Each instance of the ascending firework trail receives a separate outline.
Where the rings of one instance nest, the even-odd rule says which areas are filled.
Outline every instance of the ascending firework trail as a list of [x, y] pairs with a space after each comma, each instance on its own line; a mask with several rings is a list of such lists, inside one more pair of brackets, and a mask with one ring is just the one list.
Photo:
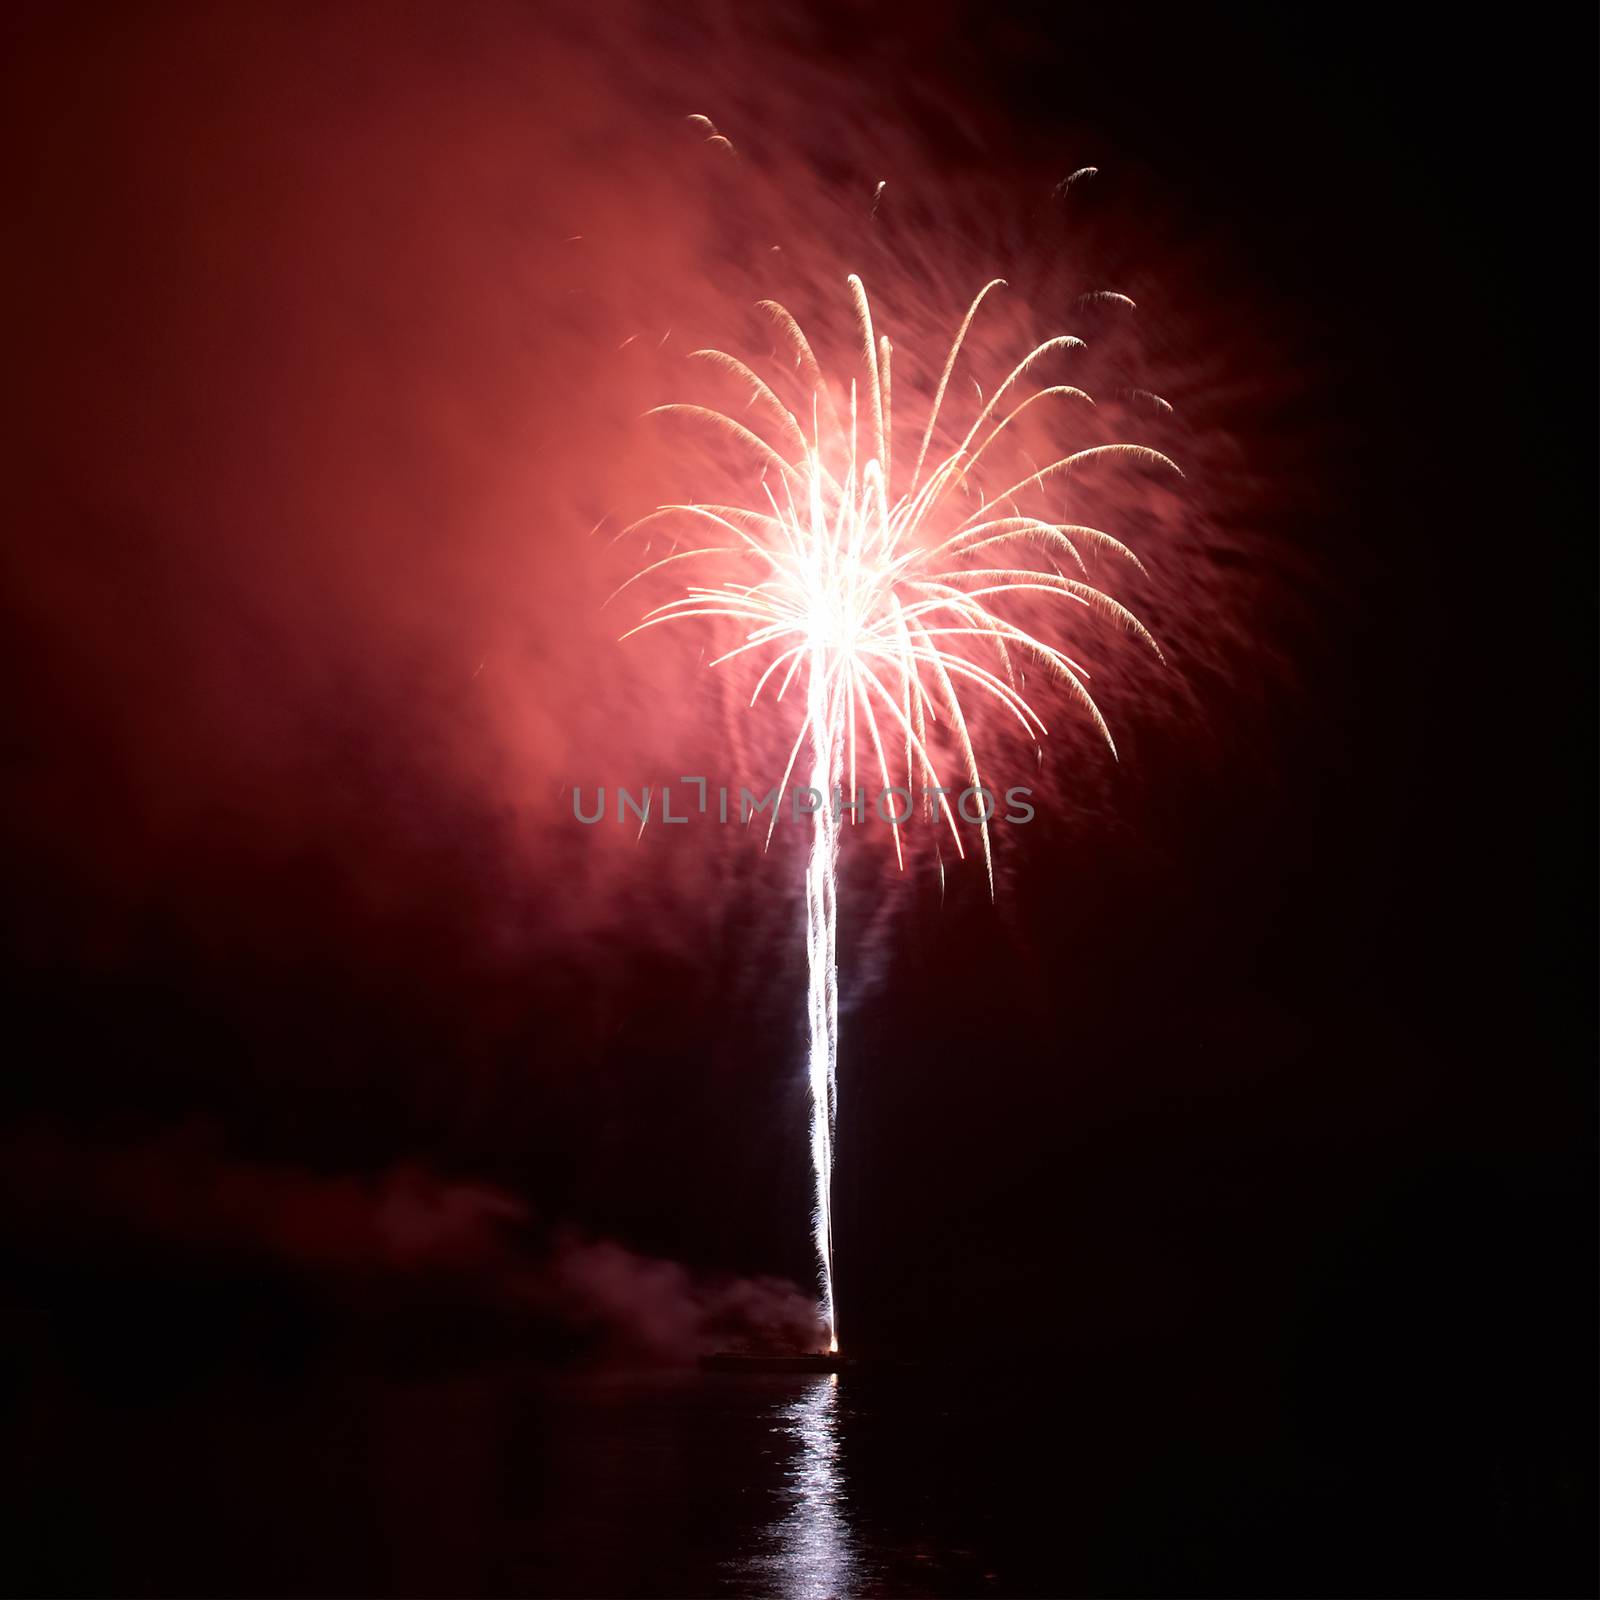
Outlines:
[[[1104, 443], [1061, 456], [991, 494], [975, 475], [1002, 433], [1040, 402], [1094, 403], [1081, 389], [1060, 383], [1017, 395], [1037, 363], [1082, 346], [1068, 335], [1035, 346], [988, 397], [955, 447], [929, 455], [972, 317], [1000, 279], [980, 290], [961, 324], [937, 384], [908, 478], [897, 478], [893, 436], [890, 340], [875, 336], [865, 287], [851, 276], [864, 378], [836, 398], [795, 318], [774, 302], [761, 303], [791, 349], [804, 396], [793, 409], [747, 364], [720, 351], [696, 351], [743, 387], [754, 428], [719, 410], [674, 404], [656, 412], [689, 416], [740, 443], [756, 467], [750, 504], [666, 504], [625, 531], [676, 521], [691, 545], [641, 569], [623, 587], [672, 568], [695, 578], [629, 632], [691, 618], [733, 630], [731, 646], [710, 665], [753, 657], [760, 668], [749, 703], [779, 709], [796, 676], [805, 675], [805, 708], [780, 786], [785, 792], [803, 750], [808, 750], [812, 838], [805, 879], [811, 1145], [816, 1187], [814, 1227], [824, 1319], [833, 1351], [838, 1348], [834, 1293], [831, 1186], [837, 1107], [837, 865], [841, 815], [834, 800], [846, 778], [854, 800], [858, 762], [889, 791], [921, 795], [925, 813], [965, 853], [950, 796], [983, 786], [972, 730], [980, 715], [1013, 719], [1035, 740], [1046, 726], [1021, 689], [1023, 663], [1041, 663], [1116, 750], [1078, 660], [1001, 614], [1007, 597], [1038, 593], [1066, 603], [1063, 618], [1091, 611], [1132, 631], [1160, 656], [1156, 643], [1129, 610], [1088, 581], [1083, 552], [1106, 553], [1144, 571], [1131, 550], [1102, 530], [1052, 519], [1038, 507], [1041, 491], [1104, 458], [1126, 458], [1178, 472], [1170, 459], [1141, 445]], [[994, 878], [988, 811], [980, 798], [977, 831], [992, 894]], [[891, 802], [896, 859], [904, 865], [901, 828], [910, 817]], [[960, 775], [959, 786], [946, 786], [940, 772]]]

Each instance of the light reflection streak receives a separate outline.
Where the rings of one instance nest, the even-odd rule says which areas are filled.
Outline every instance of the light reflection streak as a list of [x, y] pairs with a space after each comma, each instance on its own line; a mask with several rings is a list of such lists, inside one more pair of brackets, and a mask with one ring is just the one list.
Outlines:
[[774, 1433], [793, 1442], [795, 1454], [786, 1472], [785, 1509], [763, 1532], [763, 1550], [751, 1565], [767, 1586], [763, 1591], [792, 1600], [838, 1600], [859, 1592], [861, 1565], [847, 1516], [846, 1484], [840, 1460], [841, 1412], [838, 1373], [810, 1380], [802, 1392], [776, 1410]]

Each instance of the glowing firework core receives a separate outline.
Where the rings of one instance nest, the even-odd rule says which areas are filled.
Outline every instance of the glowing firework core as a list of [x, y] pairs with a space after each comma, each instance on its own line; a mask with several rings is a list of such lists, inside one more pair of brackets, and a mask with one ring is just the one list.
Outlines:
[[[837, 867], [840, 815], [832, 800], [845, 781], [854, 800], [858, 759], [890, 790], [903, 770], [905, 791], [923, 790], [923, 814], [948, 827], [957, 855], [966, 853], [940, 763], [982, 789], [967, 698], [1012, 718], [1035, 741], [1047, 728], [1020, 689], [1019, 661], [1038, 661], [1082, 708], [1115, 754], [1109, 729], [1088, 690], [1086, 668], [992, 608], [1005, 595], [1046, 594], [1116, 621], [1161, 654], [1150, 634], [1125, 607], [1089, 583], [1081, 549], [1111, 554], [1144, 571], [1131, 550], [1101, 530], [1024, 513], [1022, 500], [1097, 458], [1123, 456], [1178, 471], [1168, 458], [1141, 445], [1101, 444], [1060, 457], [993, 495], [981, 489], [975, 472], [998, 436], [1034, 403], [1056, 395], [1092, 405], [1084, 391], [1064, 384], [1043, 388], [1012, 405], [1009, 399], [1037, 361], [1081, 344], [1065, 335], [1036, 346], [992, 393], [954, 449], [928, 459], [950, 380], [975, 312], [997, 279], [974, 298], [946, 359], [906, 486], [895, 488], [890, 341], [875, 336], [864, 285], [851, 276], [866, 386], [851, 385], [844, 417], [795, 318], [775, 302], [762, 302], [788, 345], [809, 399], [797, 414], [746, 364], [717, 350], [694, 353], [737, 378], [778, 444], [722, 412], [696, 406], [663, 406], [656, 413], [690, 415], [738, 442], [761, 464], [759, 505], [685, 504], [662, 506], [625, 532], [672, 519], [695, 530], [693, 544], [637, 571], [627, 584], [683, 562], [703, 578], [646, 615], [634, 632], [668, 621], [703, 618], [740, 625], [741, 639], [710, 665], [755, 655], [763, 664], [750, 699], [753, 707], [776, 677], [775, 706], [804, 670], [806, 708], [782, 778], [786, 790], [802, 750], [810, 744], [809, 785], [817, 798], [805, 882], [812, 1157], [816, 1183], [814, 1226], [824, 1321], [837, 1351], [831, 1199], [837, 1104]], [[991, 893], [995, 879], [987, 814], [977, 825]], [[905, 864], [899, 822], [893, 823], [896, 858]]]

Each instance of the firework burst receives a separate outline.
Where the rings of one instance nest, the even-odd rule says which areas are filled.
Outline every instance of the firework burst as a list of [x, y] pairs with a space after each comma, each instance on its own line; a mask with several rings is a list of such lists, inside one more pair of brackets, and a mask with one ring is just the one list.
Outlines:
[[862, 374], [836, 396], [798, 322], [776, 302], [760, 303], [788, 352], [806, 400], [794, 409], [747, 363], [715, 349], [694, 352], [743, 387], [752, 426], [723, 411], [695, 405], [665, 405], [652, 414], [689, 417], [730, 439], [751, 457], [757, 491], [750, 504], [685, 503], [662, 506], [623, 533], [675, 523], [687, 544], [632, 574], [622, 589], [651, 577], [689, 575], [675, 596], [650, 611], [628, 635], [670, 622], [703, 623], [727, 630], [729, 646], [710, 665], [748, 661], [756, 671], [749, 704], [778, 709], [803, 673], [804, 703], [779, 790], [785, 793], [803, 755], [814, 804], [806, 883], [811, 1148], [816, 1181], [815, 1235], [824, 1321], [836, 1351], [831, 1188], [838, 1096], [837, 867], [844, 784], [855, 802], [862, 768], [907, 803], [890, 809], [897, 863], [904, 864], [902, 829], [918, 810], [966, 854], [952, 794], [979, 792], [977, 834], [992, 894], [993, 851], [975, 731], [982, 711], [1014, 722], [1034, 741], [1048, 730], [1025, 690], [1027, 664], [1044, 667], [1116, 753], [1111, 733], [1089, 690], [1090, 672], [1074, 657], [1005, 614], [1017, 596], [1046, 596], [1130, 630], [1159, 657], [1155, 640], [1127, 607], [1089, 581], [1084, 552], [1107, 554], [1143, 572], [1135, 553], [1105, 531], [1039, 513], [1044, 488], [1103, 459], [1120, 457], [1179, 472], [1160, 452], [1135, 444], [1098, 444], [1060, 456], [995, 492], [979, 476], [998, 439], [1030, 408], [1053, 399], [1092, 406], [1091, 396], [1067, 383], [1024, 390], [1035, 365], [1082, 342], [1065, 334], [1037, 344], [990, 394], [953, 448], [933, 450], [952, 379], [976, 313], [1002, 279], [987, 284], [972, 300], [943, 366], [907, 472], [895, 444], [891, 341], [875, 331], [865, 287], [851, 276]]

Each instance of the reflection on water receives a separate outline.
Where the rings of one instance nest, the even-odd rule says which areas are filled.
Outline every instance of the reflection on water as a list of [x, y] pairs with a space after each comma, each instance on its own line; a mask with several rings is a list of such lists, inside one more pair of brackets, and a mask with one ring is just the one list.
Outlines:
[[809, 1380], [800, 1394], [774, 1408], [772, 1432], [784, 1440], [792, 1455], [785, 1470], [786, 1486], [780, 1493], [782, 1510], [761, 1533], [761, 1552], [745, 1569], [764, 1580], [763, 1591], [783, 1596], [787, 1600], [835, 1600], [855, 1593], [862, 1574], [846, 1512], [846, 1488], [840, 1460], [841, 1407], [838, 1373]]

